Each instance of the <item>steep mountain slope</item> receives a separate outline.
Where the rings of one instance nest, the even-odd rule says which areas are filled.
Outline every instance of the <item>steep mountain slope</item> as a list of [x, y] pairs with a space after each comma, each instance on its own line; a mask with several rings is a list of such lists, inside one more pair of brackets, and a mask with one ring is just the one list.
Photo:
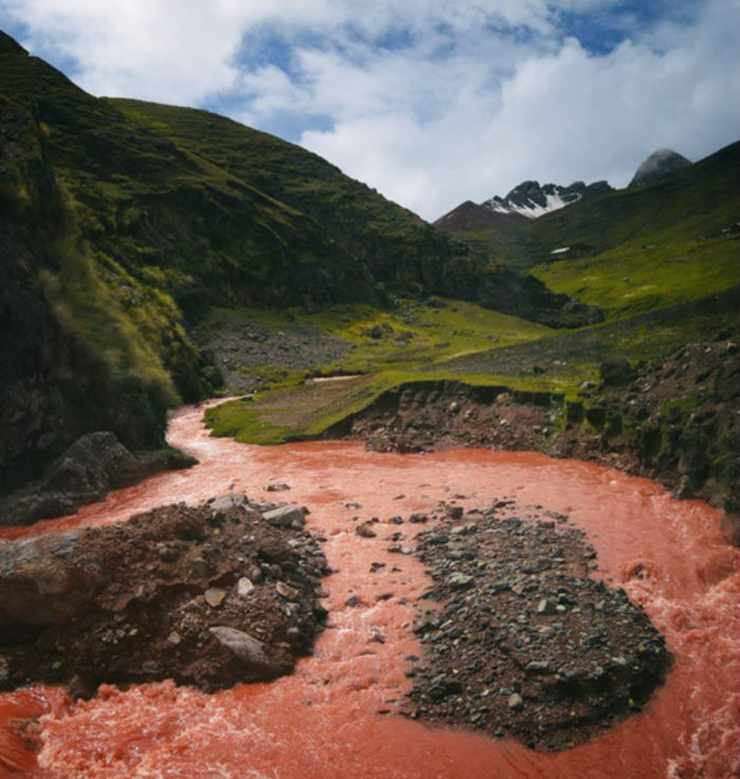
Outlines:
[[[563, 297], [556, 298], [530, 278], [493, 266], [463, 243], [451, 239], [404, 208], [390, 202], [370, 188], [345, 176], [338, 168], [302, 148], [207, 111], [119, 99], [108, 101], [137, 123], [165, 137], [205, 166], [213, 166], [240, 181], [246, 181], [268, 196], [311, 218], [331, 248], [351, 258], [351, 268], [361, 271], [373, 286], [365, 292], [361, 276], [342, 283], [331, 300], [383, 299], [388, 292], [396, 295], [437, 294], [460, 298], [556, 327], [584, 324], [598, 315]], [[311, 303], [283, 289], [280, 304]]]
[[434, 222], [435, 226], [449, 233], [476, 231], [494, 227], [519, 223], [529, 219], [534, 219], [572, 204], [613, 190], [606, 181], [595, 182], [589, 185], [578, 181], [566, 187], [550, 183], [541, 186], [538, 181], [525, 181], [513, 189], [504, 197], [494, 196], [479, 205], [467, 201]]
[[494, 267], [486, 259], [303, 149], [205, 112], [94, 98], [0, 32], [0, 201], [0, 250], [3, 382], [0, 386], [0, 492], [9, 490], [35, 475], [77, 437], [92, 430], [111, 429], [131, 448], [162, 445], [165, 409], [181, 400], [194, 400], [209, 392], [206, 376], [216, 376], [191, 338], [192, 327], [214, 306], [301, 306], [313, 310], [338, 301], [388, 302], [398, 295], [440, 293], [476, 301], [556, 325], [581, 324], [594, 317], [594, 311], [547, 290], [538, 280]]
[[642, 162], [628, 186], [630, 187], [641, 186], [651, 183], [666, 175], [682, 169], [690, 165], [691, 161], [670, 149], [661, 149], [650, 154], [647, 159]]

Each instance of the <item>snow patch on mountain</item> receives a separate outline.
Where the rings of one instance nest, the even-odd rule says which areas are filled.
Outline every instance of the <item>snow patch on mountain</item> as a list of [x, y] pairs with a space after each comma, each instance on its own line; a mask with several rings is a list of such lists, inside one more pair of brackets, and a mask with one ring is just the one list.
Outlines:
[[541, 186], [538, 181], [526, 181], [510, 191], [505, 197], [495, 196], [480, 205], [493, 211], [504, 214], [519, 214], [529, 219], [537, 218], [588, 197], [607, 192], [612, 189], [605, 180], [588, 185], [580, 180], [566, 187], [550, 183]]

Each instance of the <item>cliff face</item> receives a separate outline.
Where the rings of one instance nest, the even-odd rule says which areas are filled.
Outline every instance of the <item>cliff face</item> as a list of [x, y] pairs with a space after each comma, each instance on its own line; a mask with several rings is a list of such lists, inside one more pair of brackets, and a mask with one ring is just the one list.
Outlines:
[[[164, 413], [169, 387], [137, 380], [132, 376], [117, 375], [100, 355], [95, 355], [64, 321], [69, 314], [57, 302], [64, 286], [82, 291], [85, 281], [83, 249], [78, 246], [74, 222], [48, 157], [45, 134], [28, 110], [0, 97], [0, 125], [4, 130], [0, 144], [0, 334], [0, 362], [4, 368], [0, 389], [0, 491], [7, 492], [38, 473], [43, 466], [85, 432], [97, 429], [112, 430], [126, 445], [136, 448], [154, 447], [163, 443]], [[125, 350], [125, 339], [109, 333], [109, 343]], [[77, 261], [83, 270], [72, 267]]]

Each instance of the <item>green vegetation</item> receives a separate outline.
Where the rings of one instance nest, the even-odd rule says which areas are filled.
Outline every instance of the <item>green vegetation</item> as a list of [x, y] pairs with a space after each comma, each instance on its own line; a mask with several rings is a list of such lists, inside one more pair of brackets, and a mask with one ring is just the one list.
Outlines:
[[[719, 329], [737, 326], [737, 299], [729, 292], [740, 284], [737, 233], [723, 234], [740, 216], [740, 143], [646, 187], [610, 193], [527, 223], [452, 239], [323, 160], [297, 146], [204, 111], [129, 100], [93, 98], [0, 33], [0, 117], [8, 131], [1, 140], [12, 170], [0, 166], [0, 205], [13, 218], [1, 223], [17, 261], [8, 273], [43, 310], [51, 312], [62, 336], [85, 353], [91, 372], [113, 388], [105, 397], [119, 398], [135, 387], [127, 413], [134, 413], [141, 393], [151, 398], [147, 412], [153, 420], [169, 404], [197, 399], [214, 390], [203, 377], [218, 375], [217, 366], [207, 366], [194, 341], [230, 323], [254, 320], [278, 332], [288, 321], [343, 339], [350, 347], [334, 364], [287, 368], [270, 361], [244, 368], [271, 387], [251, 402], [233, 401], [207, 413], [215, 433], [261, 444], [317, 435], [398, 384], [419, 379], [464, 380], [468, 383], [557, 392], [572, 400], [583, 381], [596, 379], [600, 361], [613, 355], [645, 360], [687, 341], [713, 337]], [[580, 244], [589, 256], [543, 265], [552, 248]], [[358, 375], [340, 382], [304, 383], [314, 373]], [[608, 320], [598, 325], [597, 311], [571, 299], [602, 308]], [[615, 418], [597, 422], [617, 435]], [[532, 268], [537, 278], [519, 274]]]
[[578, 296], [589, 303], [600, 305], [610, 318], [620, 318], [707, 296], [740, 283], [740, 248], [736, 239], [721, 237], [690, 241], [678, 241], [668, 234], [654, 236], [650, 245], [644, 246], [631, 243], [595, 257], [561, 261], [537, 271], [537, 276], [554, 289]]
[[41, 271], [40, 277], [46, 296], [52, 304], [52, 309], [66, 332], [74, 336], [94, 358], [103, 362], [107, 374], [115, 381], [133, 381], [152, 388], [158, 395], [162, 405], [173, 405], [178, 399], [170, 376], [144, 334], [136, 326], [132, 318], [126, 316], [110, 292], [97, 275], [94, 264], [79, 245], [77, 237], [73, 233], [58, 241], [54, 248], [60, 266], [57, 273], [47, 269]]
[[[312, 314], [300, 308], [276, 310], [243, 307], [236, 309], [214, 308], [201, 327], [212, 331], [239, 318], [256, 321], [278, 330], [286, 321], [317, 329], [350, 343], [353, 349], [341, 361], [324, 367], [324, 373], [362, 373], [398, 369], [418, 369], [451, 357], [490, 348], [494, 343], [503, 346], [534, 340], [554, 332], [550, 328], [464, 302], [437, 298], [430, 303], [402, 299], [395, 307], [383, 309], [365, 304], [338, 304]], [[381, 337], [374, 338], [369, 334], [376, 328]], [[265, 366], [256, 366], [266, 378]]]

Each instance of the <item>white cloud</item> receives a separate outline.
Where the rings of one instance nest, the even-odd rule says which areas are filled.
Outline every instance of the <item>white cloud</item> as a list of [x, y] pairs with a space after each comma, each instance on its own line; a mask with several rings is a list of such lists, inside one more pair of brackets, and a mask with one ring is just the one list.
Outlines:
[[[736, 138], [740, 129], [740, 79], [735, 62], [740, 45], [740, 0], [672, 3], [656, 25], [631, 31], [630, 39], [600, 57], [589, 53], [578, 40], [562, 37], [562, 11], [591, 14], [592, 24], [625, 26], [617, 0], [282, 0], [125, 0], [0, 0], [0, 17], [26, 26], [25, 46], [53, 61], [74, 62], [73, 78], [93, 94], [123, 95], [188, 105], [224, 105], [235, 118], [267, 129], [306, 128], [307, 117], [319, 118], [326, 131], [304, 130], [300, 142], [425, 217], [434, 218], [466, 199], [482, 200], [529, 178], [561, 182], [608, 177], [615, 184], [624, 184], [642, 158], [655, 148], [669, 146], [695, 159]], [[270, 46], [277, 41], [283, 53], [271, 54]]]
[[396, 113], [340, 117], [332, 130], [304, 133], [302, 143], [354, 175], [433, 220], [466, 199], [480, 200], [502, 193], [528, 177], [561, 183], [608, 178], [613, 185], [625, 186], [640, 161], [654, 150], [668, 145], [695, 160], [740, 137], [740, 75], [735, 64], [740, 45], [740, 14], [737, 3], [723, 1], [709, 5], [697, 24], [689, 28], [672, 28], [643, 42], [626, 41], [606, 56], [591, 56], [576, 40], [566, 39], [554, 53], [523, 52], [514, 73], [488, 88], [484, 86], [485, 74], [475, 68], [458, 70], [449, 63], [437, 64], [434, 86], [449, 97], [445, 114], [431, 123], [418, 118], [401, 126]]

